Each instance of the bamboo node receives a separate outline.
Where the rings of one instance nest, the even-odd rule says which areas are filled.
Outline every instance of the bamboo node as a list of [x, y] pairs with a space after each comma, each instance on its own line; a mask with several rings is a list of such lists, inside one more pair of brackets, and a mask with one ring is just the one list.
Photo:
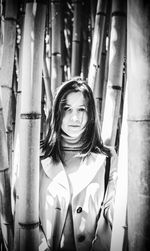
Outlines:
[[61, 53], [59, 52], [53, 52], [52, 55], [54, 56], [61, 55]]
[[16, 22], [18, 20], [16, 18], [10, 17], [6, 17], [5, 16], [4, 21], [12, 21]]
[[20, 225], [22, 229], [28, 229], [26, 230], [34, 229], [38, 227], [39, 227], [39, 222], [33, 223], [23, 223], [19, 222], [19, 226]]
[[108, 85], [108, 87], [113, 89], [116, 90], [122, 90], [122, 87], [117, 85]]
[[40, 119], [41, 118], [41, 114], [39, 113], [34, 112], [32, 113], [23, 113], [20, 115], [21, 119]]
[[99, 15], [106, 16], [106, 13], [101, 11], [99, 12], [97, 12], [96, 15]]
[[115, 16], [119, 16], [126, 17], [126, 13], [121, 11], [116, 11], [112, 12], [112, 17]]

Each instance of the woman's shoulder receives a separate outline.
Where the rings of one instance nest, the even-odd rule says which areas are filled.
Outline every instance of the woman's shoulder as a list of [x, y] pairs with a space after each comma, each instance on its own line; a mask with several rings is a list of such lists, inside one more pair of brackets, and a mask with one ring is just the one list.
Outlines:
[[51, 166], [54, 165], [53, 161], [51, 157], [47, 157], [45, 158], [42, 156], [40, 156], [40, 173], [43, 173], [44, 170], [44, 172], [48, 177], [49, 175], [49, 171]]
[[93, 162], [95, 162], [95, 164], [98, 163], [105, 161], [107, 156], [105, 156], [107, 155], [102, 152], [100, 152], [94, 153], [96, 152], [92, 152], [87, 156], [87, 160], [88, 159]]

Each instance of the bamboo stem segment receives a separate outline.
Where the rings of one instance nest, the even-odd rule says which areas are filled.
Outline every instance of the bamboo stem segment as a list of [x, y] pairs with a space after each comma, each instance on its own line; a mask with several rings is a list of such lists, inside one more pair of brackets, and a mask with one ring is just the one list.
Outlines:
[[82, 26], [81, 21], [82, 13], [81, 15], [82, 9], [82, 2], [81, 0], [75, 1], [77, 0], [72, 0], [72, 1], [74, 8], [74, 12], [73, 31], [72, 46], [71, 71], [71, 76], [73, 77], [75, 76], [79, 76], [81, 71], [81, 36]]
[[106, 99], [105, 104], [103, 121], [102, 128], [102, 137], [105, 144], [114, 146], [115, 145], [117, 129], [118, 124], [118, 120], [120, 113], [120, 108], [122, 88], [123, 70], [124, 56], [125, 52], [126, 30], [126, 8], [125, 1], [121, 2], [118, 0], [113, 0], [112, 7], [112, 15], [111, 28], [110, 43], [109, 66], [108, 79], [106, 93]]
[[129, 251], [146, 251], [150, 250], [150, 237], [149, 239], [150, 231], [150, 186], [150, 156], [149, 152], [150, 146], [150, 73], [150, 48], [149, 44], [150, 32], [150, 8], [149, 1], [142, 1], [136, 0], [137, 1], [128, 0], [128, 16], [127, 33], [128, 31], [127, 52], [127, 70], [129, 94], [128, 101], [128, 153], [129, 157], [128, 194], [128, 235]]
[[15, 50], [16, 36], [16, 24], [17, 8], [17, 4], [15, 0], [9, 0], [11, 1], [6, 0], [6, 7], [4, 25], [4, 38], [3, 53], [1, 67], [0, 71], [0, 75], [2, 91], [2, 100], [4, 112], [4, 116], [5, 126], [7, 128], [9, 120], [9, 110], [11, 106], [11, 102], [12, 84], [13, 77], [14, 61]]
[[104, 35], [104, 29], [105, 25], [106, 17], [107, 4], [108, 0], [102, 1], [104, 0], [98, 0], [97, 5], [96, 15], [95, 20], [95, 25], [94, 30], [92, 43], [91, 56], [89, 70], [88, 80], [90, 87], [94, 90], [95, 81], [98, 67], [99, 67], [99, 62], [101, 61], [100, 56], [101, 58], [102, 47]]
[[13, 246], [13, 220], [11, 208], [11, 198], [10, 179], [9, 167], [8, 158], [8, 153], [5, 128], [4, 122], [3, 111], [1, 102], [1, 98], [0, 100], [0, 161], [1, 159], [0, 168], [0, 220], [2, 232], [2, 234], [5, 245], [8, 249], [8, 250], [12, 250]]
[[22, 88], [21, 113], [20, 130], [20, 157], [19, 180], [19, 232], [20, 240], [18, 245], [15, 245], [21, 250], [38, 250], [39, 241], [38, 240], [39, 204], [39, 151], [40, 133], [41, 99], [41, 91], [42, 75], [43, 61], [44, 35], [46, 11], [46, 5], [42, 2], [27, 2], [26, 7], [25, 22], [24, 26], [23, 43], [22, 68], [22, 74], [21, 78]]
[[57, 87], [61, 85], [62, 80], [61, 55], [61, 26], [62, 22], [61, 21], [62, 15], [61, 11], [62, 11], [61, 5], [61, 1], [59, 0], [55, 0], [51, 1], [51, 16], [52, 30], [51, 53], [51, 89], [53, 97], [55, 96], [56, 91]]

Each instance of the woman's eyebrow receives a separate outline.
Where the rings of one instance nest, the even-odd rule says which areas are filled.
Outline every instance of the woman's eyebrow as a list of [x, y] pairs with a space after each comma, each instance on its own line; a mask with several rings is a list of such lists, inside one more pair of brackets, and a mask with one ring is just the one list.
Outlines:
[[[86, 109], [88, 107], [86, 105], [82, 104], [83, 105], [79, 105], [76, 107], [81, 108], [82, 107]], [[65, 107], [74, 107], [70, 104], [65, 104]]]

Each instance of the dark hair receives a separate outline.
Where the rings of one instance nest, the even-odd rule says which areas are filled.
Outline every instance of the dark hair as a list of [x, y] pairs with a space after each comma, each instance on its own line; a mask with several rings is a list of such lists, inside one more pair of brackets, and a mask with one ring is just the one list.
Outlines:
[[49, 115], [48, 131], [45, 139], [41, 143], [41, 147], [43, 154], [43, 158], [50, 156], [57, 162], [61, 159], [62, 161], [61, 140], [61, 127], [63, 115], [63, 108], [65, 104], [68, 94], [74, 92], [81, 92], [86, 100], [87, 106], [88, 120], [84, 131], [81, 137], [82, 145], [81, 150], [81, 154], [85, 155], [85, 156], [91, 152], [102, 152], [109, 156], [110, 152], [109, 148], [105, 147], [102, 142], [101, 135], [100, 124], [96, 109], [95, 103], [92, 91], [88, 84], [84, 81], [79, 78], [77, 78], [66, 82], [60, 86], [54, 100], [54, 103], [51, 111]]

